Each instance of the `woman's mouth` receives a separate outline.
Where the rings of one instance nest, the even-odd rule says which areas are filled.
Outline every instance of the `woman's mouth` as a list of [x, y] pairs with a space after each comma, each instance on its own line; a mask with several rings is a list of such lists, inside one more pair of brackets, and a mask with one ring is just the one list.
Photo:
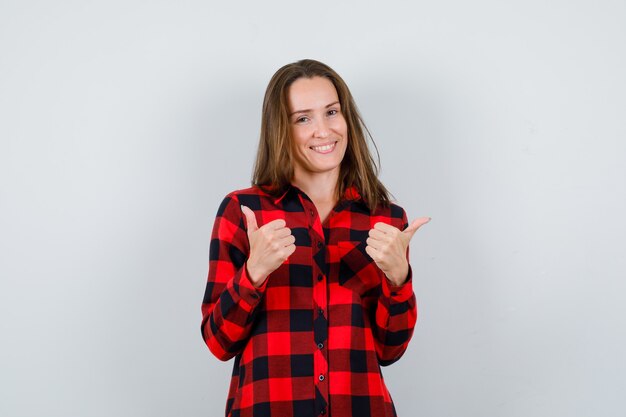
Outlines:
[[333, 143], [322, 145], [309, 147], [314, 151], [320, 153], [325, 154], [329, 153], [333, 151], [337, 143], [338, 142], [331, 142]]

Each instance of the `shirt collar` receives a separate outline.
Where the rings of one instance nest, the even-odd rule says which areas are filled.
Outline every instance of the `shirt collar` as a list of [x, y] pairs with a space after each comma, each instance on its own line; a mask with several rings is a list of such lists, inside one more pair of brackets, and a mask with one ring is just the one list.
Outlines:
[[[360, 194], [355, 186], [351, 186], [345, 189], [343, 200], [358, 200], [362, 198]], [[274, 199], [274, 204], [278, 204], [291, 192], [305, 194], [299, 188], [291, 184], [280, 196]]]
[[276, 205], [280, 203], [291, 189], [293, 187], [291, 186], [289, 187], [287, 187], [287, 188], [279, 197], [274, 199], [274, 204]]

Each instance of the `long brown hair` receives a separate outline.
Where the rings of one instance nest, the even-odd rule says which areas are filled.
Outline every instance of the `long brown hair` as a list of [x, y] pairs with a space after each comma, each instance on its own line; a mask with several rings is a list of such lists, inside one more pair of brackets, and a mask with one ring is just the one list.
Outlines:
[[[316, 60], [304, 59], [281, 67], [272, 77], [267, 87], [263, 103], [260, 139], [253, 173], [252, 184], [262, 187], [271, 194], [277, 196], [283, 193], [290, 185], [294, 172], [292, 143], [289, 120], [288, 90], [292, 83], [300, 78], [325, 77], [333, 83], [337, 92], [342, 112], [347, 124], [348, 139], [346, 152], [342, 161], [336, 191], [338, 201], [349, 187], [355, 187], [372, 212], [377, 205], [388, 206], [390, 202], [389, 193], [378, 178], [380, 162], [378, 151], [371, 135], [359, 113], [348, 87], [341, 77], [330, 67]], [[370, 153], [364, 132], [366, 132], [376, 150], [377, 160]]]

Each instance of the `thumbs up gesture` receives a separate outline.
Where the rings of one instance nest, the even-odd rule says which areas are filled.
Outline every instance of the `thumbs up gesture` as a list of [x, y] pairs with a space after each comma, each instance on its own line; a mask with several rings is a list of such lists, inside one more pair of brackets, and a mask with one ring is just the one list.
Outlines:
[[403, 231], [395, 227], [385, 223], [379, 222], [375, 224], [373, 229], [370, 229], [368, 238], [366, 241], [366, 253], [373, 259], [376, 264], [385, 274], [391, 284], [397, 286], [403, 284], [408, 274], [408, 262], [406, 256], [406, 252], [411, 239], [415, 233], [421, 226], [430, 221], [430, 217], [422, 217], [415, 220]]
[[279, 219], [270, 222], [260, 227], [258, 226], [254, 212], [249, 208], [242, 205], [241, 208], [246, 220], [247, 228], [247, 232], [250, 248], [250, 253], [246, 265], [249, 277], [255, 287], [262, 286], [268, 275], [277, 269], [296, 249], [295, 242], [295, 237], [291, 234], [291, 230], [287, 228], [285, 220]]

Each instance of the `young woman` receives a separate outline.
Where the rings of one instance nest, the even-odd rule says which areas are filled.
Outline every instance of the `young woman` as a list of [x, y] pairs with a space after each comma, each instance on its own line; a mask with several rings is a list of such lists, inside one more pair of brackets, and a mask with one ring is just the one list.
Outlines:
[[394, 405], [379, 369], [398, 360], [407, 348], [417, 317], [408, 253], [409, 241], [418, 228], [431, 218], [418, 218], [409, 225], [404, 209], [390, 202], [389, 194], [377, 177], [377, 168], [366, 144], [365, 127], [346, 84], [333, 69], [315, 60], [303, 60], [281, 67], [271, 79], [264, 97], [261, 132], [252, 187], [228, 193], [219, 207], [211, 238], [208, 280], [202, 308], [202, 335], [211, 352], [221, 360], [235, 359], [226, 408], [226, 417], [370, 417], [396, 416]]

